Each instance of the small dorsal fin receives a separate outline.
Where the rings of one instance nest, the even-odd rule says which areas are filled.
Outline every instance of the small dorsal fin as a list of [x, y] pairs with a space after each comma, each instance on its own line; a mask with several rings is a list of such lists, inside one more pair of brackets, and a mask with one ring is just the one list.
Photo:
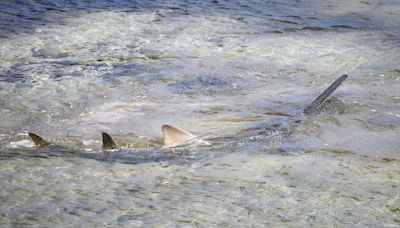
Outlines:
[[110, 135], [104, 132], [102, 132], [102, 138], [103, 144], [102, 148], [105, 149], [116, 149], [117, 147], [116, 143], [115, 143]]
[[197, 137], [188, 132], [170, 125], [164, 125], [162, 126], [163, 136], [163, 147], [165, 148], [169, 148], [181, 145], [187, 143], [191, 140]]
[[38, 135], [34, 133], [28, 132], [29, 135], [32, 140], [37, 147], [43, 147], [48, 145], [51, 144]]

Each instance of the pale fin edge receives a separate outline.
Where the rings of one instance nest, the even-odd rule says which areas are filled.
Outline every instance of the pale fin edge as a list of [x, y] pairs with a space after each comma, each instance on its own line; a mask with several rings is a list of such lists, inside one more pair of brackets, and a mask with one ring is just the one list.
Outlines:
[[180, 129], [171, 125], [166, 124], [162, 126], [163, 138], [163, 148], [170, 148], [175, 147], [189, 143], [191, 143], [189, 142], [197, 137], [195, 136], [189, 132], [182, 129]]

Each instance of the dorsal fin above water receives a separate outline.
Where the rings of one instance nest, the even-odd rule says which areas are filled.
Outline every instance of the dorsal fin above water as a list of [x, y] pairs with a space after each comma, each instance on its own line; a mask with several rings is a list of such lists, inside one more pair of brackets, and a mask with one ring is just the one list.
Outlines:
[[116, 143], [114, 141], [110, 135], [104, 132], [102, 132], [102, 138], [103, 144], [102, 148], [107, 150], [108, 149], [116, 149], [117, 147]]
[[343, 75], [337, 79], [326, 89], [309, 105], [304, 109], [304, 113], [306, 114], [310, 114], [314, 111], [318, 109], [327, 99], [341, 84], [348, 76], [347, 75]]
[[178, 146], [184, 144], [188, 143], [188, 142], [197, 137], [192, 134], [186, 131], [170, 125], [164, 125], [162, 126], [163, 138], [163, 148], [169, 148]]
[[51, 144], [38, 135], [34, 133], [28, 132], [28, 134], [34, 143], [37, 147], [43, 147], [48, 145]]

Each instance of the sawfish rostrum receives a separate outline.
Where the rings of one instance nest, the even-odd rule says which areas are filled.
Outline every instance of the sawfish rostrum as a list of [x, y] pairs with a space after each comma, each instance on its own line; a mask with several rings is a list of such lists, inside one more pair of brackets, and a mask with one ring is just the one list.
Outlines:
[[320, 108], [323, 104], [328, 98], [342, 83], [348, 76], [347, 75], [343, 75], [337, 79], [326, 89], [309, 105], [304, 109], [304, 113], [306, 114], [310, 114]]

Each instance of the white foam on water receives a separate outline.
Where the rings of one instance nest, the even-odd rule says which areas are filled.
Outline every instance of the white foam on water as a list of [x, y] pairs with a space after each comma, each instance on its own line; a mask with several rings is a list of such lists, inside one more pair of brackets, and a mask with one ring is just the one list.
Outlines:
[[12, 149], [25, 148], [35, 148], [35, 147], [34, 143], [30, 140], [19, 140], [21, 141], [10, 142], [8, 146], [7, 147]]

